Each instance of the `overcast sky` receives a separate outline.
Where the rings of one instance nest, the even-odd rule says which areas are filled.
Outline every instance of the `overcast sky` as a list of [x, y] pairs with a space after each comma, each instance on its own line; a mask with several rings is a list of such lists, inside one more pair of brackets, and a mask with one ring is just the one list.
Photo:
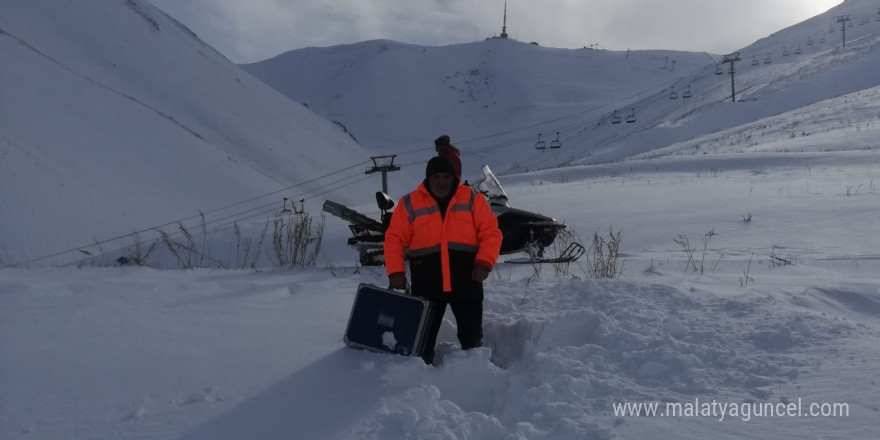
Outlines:
[[[149, 0], [154, 4], [187, 26], [233, 62], [246, 63], [260, 61], [290, 50], [312, 46], [323, 47], [379, 39], [387, 39], [422, 45], [435, 46], [478, 41], [501, 33], [505, 0]], [[641, 49], [662, 49], [700, 51], [721, 54], [732, 52], [774, 32], [826, 11], [843, 0], [507, 0], [507, 32], [511, 38], [526, 42], [537, 42], [544, 46], [563, 48], [595, 47], [612, 50]]]

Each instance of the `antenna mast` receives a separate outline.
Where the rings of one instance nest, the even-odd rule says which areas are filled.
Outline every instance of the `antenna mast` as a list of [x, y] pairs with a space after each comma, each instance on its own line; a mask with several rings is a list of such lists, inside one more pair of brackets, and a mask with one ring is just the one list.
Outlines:
[[506, 11], [507, 1], [505, 0], [504, 9], [503, 23], [502, 32], [500, 36], [502, 38], [508, 38], [508, 34], [506, 32]]

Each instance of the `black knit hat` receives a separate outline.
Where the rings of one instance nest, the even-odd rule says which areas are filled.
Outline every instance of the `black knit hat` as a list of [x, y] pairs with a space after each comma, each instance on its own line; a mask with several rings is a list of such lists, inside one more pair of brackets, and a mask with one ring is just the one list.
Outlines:
[[440, 173], [446, 173], [456, 177], [457, 175], [455, 168], [451, 161], [446, 156], [436, 156], [431, 158], [426, 167], [426, 178], [430, 178], [432, 175]]
[[451, 140], [449, 136], [447, 135], [443, 135], [439, 137], [434, 141], [435, 146], [441, 146], [450, 145]]

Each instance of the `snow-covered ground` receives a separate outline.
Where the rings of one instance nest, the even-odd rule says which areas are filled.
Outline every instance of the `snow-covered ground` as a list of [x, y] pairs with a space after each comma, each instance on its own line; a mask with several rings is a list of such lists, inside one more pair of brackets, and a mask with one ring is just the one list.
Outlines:
[[[167, 271], [136, 267], [108, 268], [6, 269], [0, 272], [0, 342], [3, 348], [0, 438], [325, 439], [684, 438], [874, 438], [880, 402], [875, 368], [880, 358], [880, 287], [876, 232], [877, 177], [880, 167], [874, 152], [788, 154], [785, 158], [744, 154], [696, 163], [690, 158], [655, 159], [656, 171], [611, 171], [608, 175], [579, 177], [559, 171], [543, 174], [540, 181], [505, 186], [515, 205], [557, 215], [588, 242], [594, 231], [622, 230], [623, 278], [588, 279], [585, 259], [559, 274], [551, 264], [537, 272], [530, 266], [499, 264], [487, 284], [484, 349], [458, 351], [451, 315], [441, 329], [439, 366], [427, 367], [418, 359], [370, 353], [344, 347], [342, 337], [358, 283], [386, 283], [382, 268], [353, 267], [347, 248], [316, 267], [301, 269]], [[642, 416], [615, 414], [615, 404], [654, 402], [697, 406], [697, 414]], [[789, 403], [800, 404], [801, 416], [766, 416], [764, 403], [787, 412]], [[687, 236], [702, 272], [694, 271], [677, 239]], [[845, 417], [809, 417], [810, 404], [831, 410], [848, 411]], [[328, 229], [328, 240], [343, 240], [345, 236]]]
[[[33, 80], [26, 86], [3, 79], [0, 126], [4, 200], [0, 228], [0, 439], [506, 439], [875, 439], [880, 403], [876, 364], [880, 361], [880, 257], [877, 219], [879, 173], [877, 81], [870, 69], [854, 81], [858, 67], [878, 62], [873, 36], [858, 19], [880, 9], [876, 0], [849, 0], [835, 13], [850, 11], [865, 36], [845, 50], [812, 54], [831, 70], [811, 75], [796, 61], [751, 74], [752, 85], [768, 91], [738, 104], [718, 101], [661, 110], [667, 98], [644, 101], [652, 116], [626, 137], [606, 123], [583, 138], [599, 141], [597, 152], [626, 159], [595, 164], [570, 141], [557, 154], [578, 156], [560, 168], [547, 150], [538, 171], [499, 175], [513, 206], [555, 217], [589, 245], [595, 233], [621, 232], [621, 278], [588, 278], [588, 256], [567, 267], [498, 264], [486, 284], [485, 347], [465, 352], [458, 350], [451, 313], [441, 328], [438, 366], [430, 367], [416, 359], [345, 348], [342, 338], [358, 283], [386, 284], [383, 268], [357, 267], [345, 222], [328, 216], [316, 266], [277, 269], [264, 257], [256, 268], [238, 269], [234, 222], [248, 235], [272, 220], [277, 202], [260, 207], [228, 205], [254, 190], [277, 199], [311, 176], [333, 177], [310, 202], [339, 198], [371, 216], [376, 208], [358, 196], [379, 187], [376, 174], [362, 185], [363, 167], [346, 168], [368, 156], [336, 126], [290, 103], [187, 35], [178, 63], [203, 50], [197, 70], [173, 63], [140, 75], [112, 74], [99, 55], [119, 52], [83, 49], [95, 41], [124, 46], [123, 39], [102, 38], [107, 28], [155, 48], [161, 55], [180, 47], [167, 33], [182, 31], [142, 1], [82, 2], [79, 14], [32, 15], [58, 3], [0, 1], [13, 19], [0, 15], [0, 51], [17, 55], [16, 78]], [[200, 251], [211, 250], [201, 269], [177, 270], [115, 265], [115, 257], [132, 251], [132, 235], [58, 256], [81, 263], [47, 267], [15, 263], [69, 248], [94, 233], [98, 242], [161, 222], [173, 231], [178, 217], [207, 213], [206, 225], [188, 223]], [[141, 80], [179, 77], [163, 72], [175, 66], [197, 77], [212, 71], [207, 64], [224, 71], [212, 92], [187, 95], [194, 107], [156, 96]], [[116, 187], [97, 177], [110, 163], [119, 165], [112, 176], [128, 176], [145, 166], [142, 148], [114, 148], [136, 129], [139, 145], [172, 144], [148, 170], [163, 186], [124, 180]], [[499, 161], [523, 161], [540, 153], [487, 139], [480, 152], [463, 157], [472, 169]], [[267, 99], [282, 117], [272, 122], [230, 124], [214, 104], [230, 99], [253, 112]], [[424, 158], [407, 157], [410, 162], [391, 183], [393, 197], [416, 185]], [[61, 104], [42, 121], [14, 110], [49, 105], [54, 98]], [[301, 134], [311, 149], [280, 152], [278, 145]], [[188, 162], [171, 153], [197, 145], [204, 161]], [[103, 16], [102, 26], [76, 28], [62, 18], [69, 15], [84, 21]], [[190, 206], [192, 213], [158, 203], [170, 190], [179, 187], [172, 204]], [[168, 267], [169, 253], [156, 251], [147, 263]], [[243, 89], [228, 97], [223, 90], [240, 75]], [[805, 29], [776, 33], [775, 38], [806, 38]], [[804, 23], [826, 32], [830, 15]], [[75, 112], [78, 98], [103, 112]], [[33, 95], [44, 79], [58, 91]], [[233, 152], [238, 135], [254, 148]], [[714, 65], [692, 84], [709, 83]], [[655, 404], [631, 413], [620, 405]], [[41, 211], [63, 200], [66, 211]], [[79, 137], [76, 143], [59, 145], [70, 133]], [[148, 109], [149, 117], [137, 118], [135, 108]], [[242, 213], [212, 212], [221, 205]], [[762, 50], [773, 42], [769, 39], [755, 43]], [[813, 86], [815, 101], [802, 95]], [[223, 180], [244, 172], [240, 182]]]

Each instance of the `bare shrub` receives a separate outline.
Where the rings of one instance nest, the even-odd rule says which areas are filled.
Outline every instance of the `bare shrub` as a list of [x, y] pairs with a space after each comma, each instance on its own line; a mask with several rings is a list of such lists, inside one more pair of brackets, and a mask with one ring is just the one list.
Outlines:
[[754, 281], [754, 280], [750, 275], [750, 269], [752, 261], [754, 255], [753, 253], [750, 257], [746, 270], [743, 273], [744, 277], [740, 279], [741, 287], [746, 287], [750, 281]]
[[607, 239], [599, 235], [597, 230], [594, 234], [593, 241], [588, 253], [588, 265], [587, 272], [590, 277], [597, 278], [614, 278], [620, 276], [622, 272], [622, 267], [619, 263], [619, 248], [621, 241], [621, 230], [615, 234], [612, 227], [610, 227]]
[[233, 225], [233, 236], [230, 254], [227, 258], [228, 262], [227, 267], [231, 266], [236, 269], [252, 268], [256, 268], [257, 262], [263, 244], [268, 231], [269, 224], [267, 220], [263, 228], [256, 243], [249, 237], [242, 234], [241, 228], [236, 221]]
[[314, 265], [321, 246], [324, 226], [324, 218], [322, 214], [320, 221], [315, 221], [311, 215], [303, 211], [282, 210], [278, 212], [272, 222], [273, 228], [273, 255], [275, 262], [279, 266], [301, 266]]
[[152, 253], [156, 248], [158, 241], [154, 239], [146, 251], [143, 250], [143, 243], [138, 232], [134, 232], [132, 236], [134, 241], [133, 248], [133, 253], [130, 260], [137, 266], [147, 266], [147, 260]]
[[692, 247], [689, 242], [689, 238], [683, 234], [679, 234], [677, 238], [672, 240], [676, 243], [679, 244], [685, 253], [687, 258], [686, 265], [686, 270], [692, 268], [695, 272], [704, 273], [705, 265], [705, 259], [708, 248], [708, 244], [715, 235], [719, 235], [713, 230], [701, 236], [703, 246], [700, 255], [696, 254], [697, 249]]
[[[175, 258], [178, 263], [178, 266], [187, 269], [192, 269], [192, 266], [183, 245], [173, 240], [170, 235], [162, 229], [158, 229], [162, 242]], [[181, 223], [178, 227], [185, 229]]]
[[[207, 255], [198, 248], [191, 232], [184, 226], [182, 222], [178, 222], [178, 230], [175, 234], [181, 234], [184, 240], [174, 240], [170, 234], [161, 229], [157, 230], [160, 235], [160, 240], [176, 259], [178, 267], [191, 270], [198, 267], [208, 267], [208, 264], [217, 267], [224, 267], [222, 262]], [[205, 227], [204, 221], [202, 226]], [[205, 238], [207, 237], [205, 232]]]

